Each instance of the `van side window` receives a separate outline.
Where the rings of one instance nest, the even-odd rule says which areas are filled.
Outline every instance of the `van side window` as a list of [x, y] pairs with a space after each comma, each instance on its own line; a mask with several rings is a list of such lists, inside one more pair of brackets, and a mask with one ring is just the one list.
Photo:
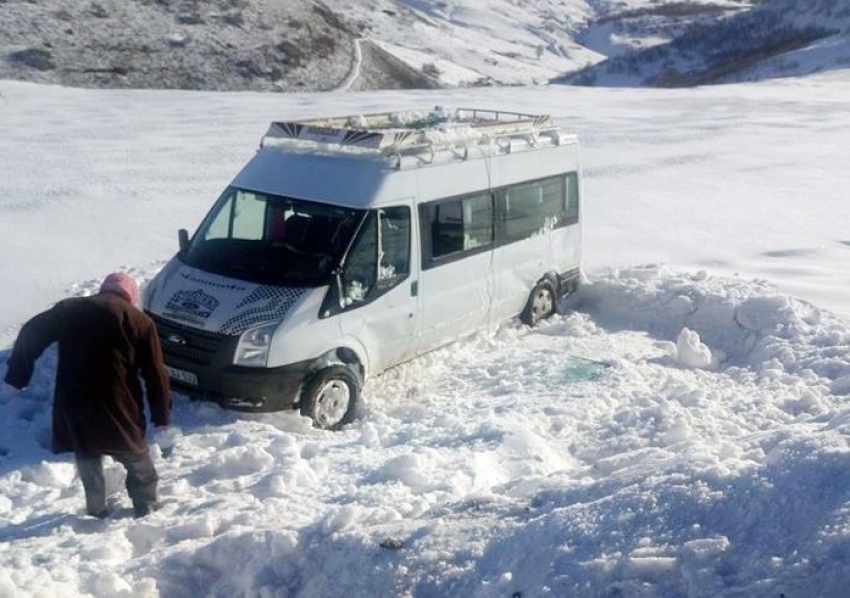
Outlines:
[[561, 227], [577, 223], [579, 206], [577, 173], [562, 175], [505, 187], [498, 194], [504, 215], [503, 241], [508, 242], [520, 240], [542, 231]]
[[566, 224], [566, 187], [564, 177], [560, 176], [510, 186], [504, 189], [503, 196], [505, 220], [504, 225], [505, 240], [514, 241], [529, 237], [548, 228], [556, 228]]
[[420, 206], [420, 215], [422, 230], [422, 237], [425, 242], [423, 253], [423, 267], [427, 268], [443, 258], [477, 250], [492, 245], [494, 238], [494, 216], [492, 199], [490, 193], [481, 193], [473, 196], [430, 203]]
[[579, 195], [578, 174], [574, 172], [567, 174], [567, 194], [566, 225], [570, 225], [578, 223], [579, 219]]
[[543, 226], [550, 229], [562, 226], [566, 220], [566, 205], [565, 180], [560, 177], [543, 180], [539, 182], [541, 195]]
[[340, 278], [342, 295], [341, 304], [345, 307], [374, 298], [397, 285], [409, 276], [410, 268], [410, 210], [406, 207], [394, 207], [375, 210], [369, 214], [348, 255]]

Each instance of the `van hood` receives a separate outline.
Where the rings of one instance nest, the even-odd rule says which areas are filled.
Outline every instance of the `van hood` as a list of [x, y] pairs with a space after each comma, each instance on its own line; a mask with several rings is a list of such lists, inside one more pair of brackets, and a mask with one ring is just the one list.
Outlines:
[[146, 309], [154, 315], [208, 331], [228, 335], [238, 335], [256, 324], [283, 320], [293, 308], [311, 289], [307, 287], [282, 287], [256, 284], [209, 273], [186, 265], [175, 258], [151, 281], [146, 298]]

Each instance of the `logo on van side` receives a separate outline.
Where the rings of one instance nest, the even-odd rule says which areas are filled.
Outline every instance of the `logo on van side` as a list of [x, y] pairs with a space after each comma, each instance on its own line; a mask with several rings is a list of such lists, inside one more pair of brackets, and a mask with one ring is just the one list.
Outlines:
[[179, 291], [175, 293], [167, 303], [165, 307], [165, 311], [177, 316], [188, 316], [189, 320], [198, 318], [207, 319], [218, 306], [220, 302], [215, 298], [199, 289], [194, 291]]

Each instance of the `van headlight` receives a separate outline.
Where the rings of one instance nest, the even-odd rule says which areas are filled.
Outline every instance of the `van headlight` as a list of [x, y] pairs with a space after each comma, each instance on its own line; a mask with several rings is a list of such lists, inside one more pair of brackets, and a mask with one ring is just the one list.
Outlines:
[[269, 351], [274, 333], [278, 325], [276, 322], [255, 327], [247, 330], [241, 335], [238, 343], [234, 360], [235, 365], [258, 367], [266, 367], [268, 360]]

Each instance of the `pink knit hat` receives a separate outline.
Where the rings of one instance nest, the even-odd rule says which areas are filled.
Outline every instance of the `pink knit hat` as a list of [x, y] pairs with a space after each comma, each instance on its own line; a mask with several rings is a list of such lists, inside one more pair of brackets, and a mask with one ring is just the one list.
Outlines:
[[100, 293], [107, 292], [117, 294], [125, 299], [135, 306], [139, 306], [140, 295], [138, 286], [134, 279], [125, 273], [121, 272], [115, 272], [107, 276], [104, 280], [100, 288]]

